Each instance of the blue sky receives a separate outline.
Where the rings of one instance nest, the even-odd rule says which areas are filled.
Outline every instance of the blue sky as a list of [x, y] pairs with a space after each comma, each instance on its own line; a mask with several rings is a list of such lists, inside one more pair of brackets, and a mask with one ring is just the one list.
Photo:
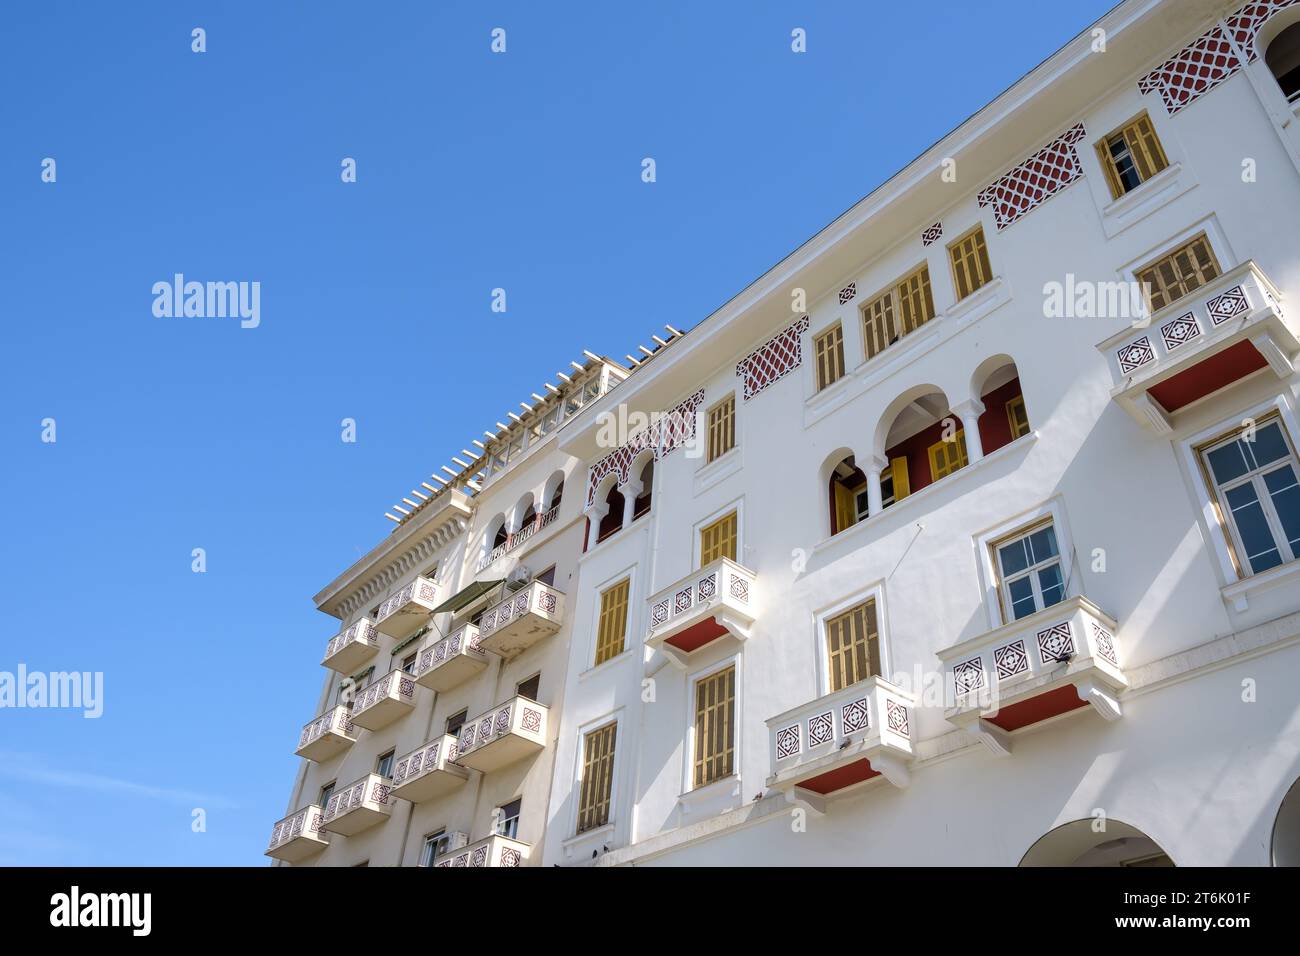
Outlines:
[[[848, 3], [249, 3], [28, 3], [0, 13], [0, 254], [3, 480], [0, 580], [7, 608], [0, 671], [103, 671], [104, 715], [91, 721], [77, 711], [0, 709], [0, 865], [258, 865], [272, 824], [283, 815], [296, 769], [295, 734], [314, 715], [330, 624], [309, 598], [389, 531], [384, 510], [585, 349], [620, 356], [668, 323], [688, 329], [1106, 11], [1110, 0], [937, 2], [921, 21], [916, 4]], [[197, 280], [261, 282], [261, 323], [153, 316], [151, 287], [178, 272]], [[792, 28], [807, 29], [808, 53], [790, 52]], [[489, 52], [492, 28], [506, 29], [507, 54]], [[357, 160], [357, 183], [340, 182], [342, 158]], [[494, 287], [507, 289], [507, 313], [489, 310]], [[657, 183], [640, 181], [642, 158], [656, 159]], [[344, 417], [357, 420], [357, 443], [339, 440]], [[191, 549], [206, 549], [207, 573], [191, 572]], [[207, 53], [191, 52], [193, 27], [207, 30]], [[191, 832], [192, 808], [207, 810], [207, 832]], [[44, 158], [56, 159], [57, 182], [40, 181]], [[57, 442], [41, 441], [45, 418], [55, 419]]]

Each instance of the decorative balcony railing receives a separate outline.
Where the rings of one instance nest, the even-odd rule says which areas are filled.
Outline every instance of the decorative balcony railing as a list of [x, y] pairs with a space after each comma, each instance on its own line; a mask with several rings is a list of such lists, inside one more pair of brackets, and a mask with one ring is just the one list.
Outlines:
[[1111, 721], [1122, 715], [1119, 697], [1129, 684], [1120, 665], [1116, 622], [1084, 597], [1075, 597], [938, 652], [956, 705], [946, 709], [945, 718], [972, 733], [995, 753], [1003, 756], [1011, 751], [1012, 732], [1091, 704], [1098, 714]]
[[458, 755], [455, 761], [464, 767], [487, 773], [516, 762], [542, 750], [546, 742], [548, 708], [528, 698], [516, 696], [463, 725], [457, 743]]
[[329, 834], [321, 829], [323, 812], [319, 806], [310, 805], [299, 810], [275, 824], [269, 846], [264, 854], [275, 859], [292, 863], [299, 862], [323, 850], [329, 841]]
[[458, 743], [456, 735], [444, 735], [430, 741], [418, 749], [399, 758], [394, 765], [392, 795], [413, 802], [429, 800], [447, 793], [463, 784], [469, 778], [469, 771], [455, 763]]
[[325, 712], [303, 727], [295, 754], [319, 763], [329, 759], [344, 751], [355, 742], [357, 734], [352, 721], [349, 706], [339, 705]]
[[434, 868], [449, 867], [519, 867], [528, 862], [531, 845], [500, 835], [493, 835], [439, 857], [433, 864]]
[[757, 615], [758, 583], [754, 572], [727, 558], [720, 558], [656, 593], [649, 600], [649, 631], [645, 642], [664, 651], [674, 663], [684, 667], [691, 653], [719, 638], [729, 635], [739, 640], [746, 639]]
[[353, 703], [351, 716], [353, 724], [372, 731], [381, 729], [410, 712], [414, 708], [415, 680], [401, 669], [396, 669], [374, 681], [357, 693]]
[[450, 690], [475, 676], [487, 666], [488, 657], [479, 647], [480, 632], [477, 626], [468, 624], [449, 635], [422, 649], [417, 660], [414, 675], [417, 683], [440, 693]]
[[376, 615], [375, 624], [381, 632], [400, 640], [409, 637], [427, 621], [431, 612], [437, 605], [437, 585], [431, 580], [420, 575], [389, 597], [380, 605]]
[[558, 503], [547, 511], [537, 515], [518, 530], [508, 535], [506, 541], [497, 546], [479, 560], [476, 566], [476, 573], [480, 572], [502, 557], [518, 548], [538, 532], [555, 521], [559, 511]]
[[539, 581], [533, 581], [522, 589], [487, 610], [479, 621], [479, 648], [507, 658], [513, 657], [542, 639], [559, 631], [564, 611], [564, 593]]
[[325, 830], [346, 835], [354, 835], [387, 819], [392, 812], [391, 780], [376, 773], [371, 773], [330, 795], [320, 822]]
[[366, 617], [353, 623], [330, 640], [322, 662], [323, 666], [340, 673], [349, 674], [353, 673], [376, 654], [380, 645], [380, 634], [373, 621]]
[[881, 777], [898, 787], [906, 787], [910, 779], [916, 705], [914, 696], [879, 677], [872, 677], [802, 705], [768, 720], [772, 773], [766, 784], [821, 812], [827, 799], [842, 796], [852, 788]]
[[1173, 429], [1168, 415], [1260, 369], [1269, 368], [1282, 379], [1292, 376], [1300, 343], [1296, 320], [1284, 316], [1277, 289], [1253, 261], [1249, 261], [1150, 316], [1149, 323], [1134, 323], [1096, 346], [1110, 364], [1114, 385], [1111, 395], [1138, 423], [1158, 434], [1168, 434]]

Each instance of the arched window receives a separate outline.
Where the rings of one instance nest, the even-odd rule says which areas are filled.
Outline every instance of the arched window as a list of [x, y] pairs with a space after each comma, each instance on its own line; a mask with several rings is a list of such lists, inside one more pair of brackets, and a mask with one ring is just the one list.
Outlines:
[[1031, 431], [1030, 421], [1015, 363], [1005, 356], [988, 360], [978, 368], [972, 380], [973, 391], [985, 408], [978, 420], [982, 450], [987, 455]]
[[600, 541], [622, 529], [625, 503], [624, 497], [619, 490], [616, 483], [612, 483], [606, 499], [608, 510], [600, 522], [597, 540]]
[[1270, 43], [1265, 53], [1265, 61], [1289, 102], [1300, 100], [1300, 22], [1293, 24], [1281, 31]]
[[830, 473], [830, 503], [831, 533], [836, 534], [868, 516], [867, 480], [864, 473], [856, 467], [854, 456], [850, 454], [840, 461]]
[[882, 504], [886, 507], [969, 464], [962, 422], [950, 412], [947, 395], [932, 386], [919, 386], [895, 401], [882, 419], [878, 440], [887, 464], [881, 474]]
[[502, 520], [498, 527], [493, 539], [492, 550], [505, 545], [508, 539], [508, 532], [504, 520]]
[[523, 530], [528, 528], [536, 521], [536, 512], [532, 504], [530, 503], [521, 517], [518, 529]]
[[652, 500], [652, 490], [654, 474], [654, 460], [650, 459], [642, 469], [639, 478], [641, 485], [641, 492], [635, 500], [633, 510], [633, 521], [650, 511]]
[[563, 479], [561, 479], [554, 491], [552, 495], [550, 506], [548, 510], [553, 510], [559, 507], [562, 500], [564, 485]]

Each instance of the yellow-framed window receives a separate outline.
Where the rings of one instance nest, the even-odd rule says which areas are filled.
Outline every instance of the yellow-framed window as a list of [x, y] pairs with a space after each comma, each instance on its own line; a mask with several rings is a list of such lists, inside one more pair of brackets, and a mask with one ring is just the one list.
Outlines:
[[817, 391], [822, 390], [840, 379], [844, 373], [844, 360], [843, 335], [841, 326], [837, 323], [814, 339], [814, 353]]
[[906, 335], [932, 319], [935, 313], [928, 269], [928, 265], [923, 264], [899, 282], [896, 288], [902, 334]]
[[825, 621], [825, 630], [827, 645], [830, 692], [835, 692], [881, 672], [876, 606], [873, 598]]
[[734, 393], [710, 409], [707, 418], [707, 436], [706, 461], [710, 463], [735, 447], [735, 397]]
[[598, 665], [620, 654], [624, 648], [627, 625], [627, 617], [630, 583], [629, 579], [624, 579], [602, 593], [598, 621], [596, 651], [594, 664]]
[[732, 775], [734, 768], [735, 669], [733, 665], [697, 681], [695, 685], [693, 787], [697, 788]]
[[737, 515], [734, 511], [708, 525], [700, 530], [700, 566], [703, 567], [722, 557], [735, 561], [737, 544]]
[[899, 338], [894, 313], [894, 293], [891, 289], [868, 303], [862, 310], [866, 357], [871, 358], [891, 345]]
[[1147, 113], [1143, 112], [1119, 129], [1104, 137], [1096, 145], [1099, 160], [1105, 171], [1112, 198], [1118, 198], [1133, 190], [1168, 166], [1168, 161]]
[[954, 284], [958, 300], [965, 298], [993, 279], [991, 266], [981, 226], [977, 226], [953, 242], [948, 247]]
[[950, 440], [941, 440], [929, 447], [928, 452], [931, 469], [931, 480], [936, 481], [966, 466], [968, 462], [963, 429], [958, 429]]
[[1029, 422], [1023, 396], [1017, 395], [1010, 399], [1006, 404], [1006, 412], [1011, 434], [1013, 440], [1027, 434], [1030, 430]]
[[612, 790], [617, 724], [611, 723], [584, 734], [583, 763], [580, 785], [577, 832], [581, 833], [605, 825], [609, 820]]
[[1151, 263], [1135, 271], [1135, 278], [1145, 286], [1150, 311], [1156, 312], [1216, 278], [1222, 272], [1217, 259], [1205, 233], [1201, 234]]
[[922, 265], [863, 307], [862, 314], [866, 358], [872, 358], [903, 336], [915, 330], [933, 318], [935, 313], [927, 263]]

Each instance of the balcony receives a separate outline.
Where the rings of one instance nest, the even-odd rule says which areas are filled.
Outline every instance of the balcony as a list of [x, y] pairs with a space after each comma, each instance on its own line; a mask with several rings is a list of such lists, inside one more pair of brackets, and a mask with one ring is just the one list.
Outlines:
[[532, 581], [527, 586], [486, 611], [479, 622], [479, 648], [499, 655], [507, 659], [515, 656], [545, 637], [552, 635], [560, 629], [564, 608], [565, 594], [539, 581]]
[[411, 711], [414, 706], [415, 683], [412, 677], [398, 668], [366, 686], [357, 694], [353, 703], [351, 718], [353, 724], [372, 731], [382, 729]]
[[738, 640], [746, 639], [757, 615], [756, 601], [758, 596], [756, 573], [726, 558], [720, 558], [650, 597], [650, 629], [646, 639], [647, 644], [662, 651], [679, 667], [685, 667], [690, 654], [720, 638], [728, 636]]
[[1088, 706], [1109, 721], [1123, 715], [1118, 697], [1129, 686], [1119, 663], [1116, 622], [1084, 597], [1075, 597], [937, 653], [945, 669], [945, 686], [953, 689], [955, 705], [945, 710], [948, 721], [971, 732], [997, 756], [1011, 753], [1013, 732]]
[[558, 503], [547, 511], [537, 515], [517, 531], [508, 535], [506, 541], [481, 558], [476, 565], [475, 574], [481, 572], [501, 558], [520, 547], [538, 532], [554, 522], [559, 512]]
[[459, 756], [455, 759], [461, 766], [487, 773], [509, 765], [541, 751], [545, 747], [547, 727], [548, 708], [530, 699], [516, 696], [462, 726], [457, 746]]
[[462, 785], [469, 778], [469, 771], [454, 762], [457, 752], [457, 737], [450, 735], [445, 735], [429, 742], [420, 748], [397, 759], [394, 770], [392, 795], [413, 802], [426, 801], [445, 794]]
[[375, 773], [370, 773], [330, 796], [321, 819], [321, 825], [326, 831], [352, 836], [388, 819], [392, 812], [391, 786], [390, 779]]
[[433, 867], [519, 867], [528, 861], [530, 852], [530, 845], [501, 835], [494, 835], [454, 851], [449, 852], [435, 861]]
[[296, 755], [321, 763], [344, 751], [354, 743], [357, 737], [348, 706], [340, 705], [327, 711], [310, 722], [302, 729], [298, 746], [295, 751]]
[[266, 855], [278, 860], [291, 863], [300, 862], [321, 851], [328, 845], [329, 835], [321, 830], [322, 811], [319, 806], [311, 805], [298, 810], [275, 825]]
[[437, 585], [431, 580], [420, 575], [384, 601], [378, 609], [375, 622], [380, 632], [400, 640], [409, 637], [425, 623], [436, 605]]
[[416, 683], [440, 693], [448, 691], [474, 677], [487, 666], [488, 656], [479, 649], [480, 631], [475, 625], [466, 625], [447, 637], [443, 638], [421, 650], [414, 673]]
[[900, 789], [908, 785], [913, 754], [911, 724], [916, 705], [915, 696], [875, 676], [768, 719], [773, 772], [766, 782], [767, 787], [786, 793], [787, 799], [824, 814], [827, 802], [857, 790], [869, 782], [882, 778]]
[[322, 663], [325, 667], [343, 674], [351, 674], [375, 656], [380, 645], [379, 632], [371, 620], [364, 618], [349, 626], [329, 641]]
[[1114, 385], [1110, 395], [1141, 425], [1159, 436], [1171, 433], [1170, 414], [1257, 371], [1268, 368], [1283, 380], [1292, 374], [1300, 343], [1295, 322], [1284, 317], [1276, 288], [1252, 260], [1152, 315], [1149, 324], [1138, 330], [1130, 326], [1096, 346], [1110, 364]]

